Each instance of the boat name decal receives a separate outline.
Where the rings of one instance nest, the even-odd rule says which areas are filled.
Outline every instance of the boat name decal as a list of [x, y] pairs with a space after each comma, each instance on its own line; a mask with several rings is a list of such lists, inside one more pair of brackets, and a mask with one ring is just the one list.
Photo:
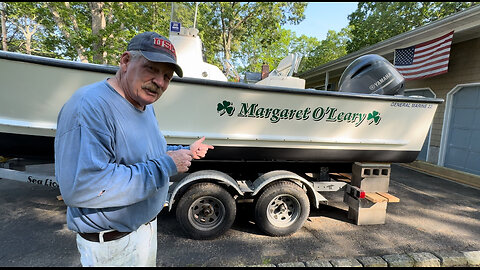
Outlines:
[[[373, 123], [376, 125], [380, 124], [381, 118], [379, 111], [372, 111], [371, 113], [349, 112], [342, 111], [334, 107], [317, 107], [313, 109], [309, 107], [301, 109], [275, 108], [270, 108], [262, 107], [255, 103], [241, 103], [240, 110], [236, 115], [237, 117], [241, 117], [264, 118], [269, 119], [271, 123], [277, 123], [281, 120], [294, 120], [301, 121], [311, 119], [314, 121], [320, 121], [324, 119], [327, 122], [341, 122], [352, 123], [357, 127], [366, 120], [369, 125]], [[229, 116], [233, 116], [235, 112], [235, 108], [233, 102], [225, 100], [222, 102], [217, 104], [217, 112], [221, 116], [225, 114]]]

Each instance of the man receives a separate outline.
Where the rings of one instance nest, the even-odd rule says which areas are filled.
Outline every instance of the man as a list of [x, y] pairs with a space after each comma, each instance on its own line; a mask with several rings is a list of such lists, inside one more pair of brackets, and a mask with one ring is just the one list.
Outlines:
[[78, 233], [76, 238], [82, 266], [156, 266], [157, 238], [156, 217], [163, 207], [166, 200], [169, 184], [169, 177], [188, 170], [192, 159], [202, 158], [212, 146], [203, 143], [205, 136], [188, 146], [167, 146], [166, 141], [159, 128], [152, 104], [159, 99], [166, 90], [175, 71], [178, 76], [183, 77], [182, 69], [176, 62], [175, 49], [168, 39], [153, 32], [146, 32], [135, 36], [129, 43], [126, 51], [121, 55], [119, 69], [114, 77], [83, 87], [76, 91], [59, 112], [55, 142], [55, 172], [62, 196], [67, 206], [67, 222], [68, 228]]

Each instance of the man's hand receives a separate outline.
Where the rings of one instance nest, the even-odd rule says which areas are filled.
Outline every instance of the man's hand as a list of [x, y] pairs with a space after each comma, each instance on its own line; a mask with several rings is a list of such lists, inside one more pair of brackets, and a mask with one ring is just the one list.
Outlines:
[[190, 151], [192, 155], [193, 159], [200, 159], [204, 157], [205, 157], [206, 153], [207, 153], [208, 149], [213, 149], [215, 148], [211, 145], [204, 144], [203, 142], [205, 139], [205, 137], [203, 137], [201, 138], [190, 145]]
[[190, 164], [191, 166], [191, 161], [193, 157], [193, 156], [190, 150], [184, 149], [179, 149], [181, 150], [171, 151], [167, 151], [167, 153], [166, 154], [170, 156], [173, 160], [176, 166], [179, 173], [183, 173], [188, 171]]

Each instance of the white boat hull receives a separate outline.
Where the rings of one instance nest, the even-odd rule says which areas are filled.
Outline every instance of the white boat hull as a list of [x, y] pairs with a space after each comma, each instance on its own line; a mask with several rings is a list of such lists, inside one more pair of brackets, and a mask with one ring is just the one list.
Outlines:
[[[154, 105], [160, 126], [169, 144], [190, 144], [194, 139], [206, 136], [206, 142], [215, 146], [214, 150], [210, 151], [207, 160], [282, 161], [349, 162], [357, 161], [392, 162], [409, 162], [414, 160], [421, 149], [433, 119], [437, 106], [444, 100], [436, 99], [332, 92], [308, 89], [298, 89], [204, 80], [200, 79], [174, 77], [167, 91]], [[35, 148], [44, 147], [43, 154], [53, 157], [53, 139], [55, 135], [57, 115], [62, 106], [78, 87], [113, 76], [115, 68], [6, 53], [1, 53], [0, 58], [1, 95], [0, 108], [0, 155], [15, 155], [19, 153], [34, 152]]]

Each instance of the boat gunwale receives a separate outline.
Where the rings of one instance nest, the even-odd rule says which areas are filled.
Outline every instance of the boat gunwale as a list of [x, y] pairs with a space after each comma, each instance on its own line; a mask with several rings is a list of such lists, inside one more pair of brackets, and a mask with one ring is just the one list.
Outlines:
[[[374, 94], [352, 93], [311, 89], [303, 89], [273, 86], [251, 84], [236, 82], [228, 82], [187, 77], [183, 78], [175, 76], [172, 79], [173, 82], [220, 87], [225, 87], [242, 90], [243, 89], [264, 91], [280, 93], [288, 93], [314, 95], [319, 95], [343, 98], [354, 98], [394, 101], [441, 104], [445, 101], [440, 98], [416, 97], [381, 95]], [[111, 74], [115, 74], [119, 66], [102, 65], [98, 64], [77, 62], [68, 60], [50, 58], [41, 56], [29, 55], [19, 53], [0, 51], [0, 59], [25, 62], [44, 65], [74, 69]]]

